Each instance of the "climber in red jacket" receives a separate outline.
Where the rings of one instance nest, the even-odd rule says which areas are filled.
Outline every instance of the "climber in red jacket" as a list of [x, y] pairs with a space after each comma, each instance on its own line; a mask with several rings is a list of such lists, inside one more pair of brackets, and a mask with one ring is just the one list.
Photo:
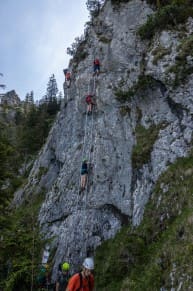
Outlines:
[[86, 96], [87, 110], [88, 115], [92, 113], [92, 109], [93, 105], [95, 105], [95, 103], [94, 103], [92, 97], [93, 99], [93, 95], [90, 94]]
[[100, 62], [98, 58], [96, 58], [95, 60], [94, 58], [93, 65], [93, 69], [94, 71], [93, 76], [97, 75], [98, 76], [100, 72]]
[[71, 80], [71, 74], [72, 73], [68, 72], [66, 74], [66, 79], [67, 87], [70, 88]]
[[71, 73], [67, 70], [69, 69], [64, 69], [66, 70], [63, 70], [65, 77], [65, 81], [68, 89], [69, 87], [70, 89], [71, 79]]

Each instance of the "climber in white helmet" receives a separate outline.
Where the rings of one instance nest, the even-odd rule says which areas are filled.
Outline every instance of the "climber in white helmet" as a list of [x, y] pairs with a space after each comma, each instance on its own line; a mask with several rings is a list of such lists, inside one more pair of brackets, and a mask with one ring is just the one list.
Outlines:
[[79, 273], [74, 274], [70, 279], [67, 287], [66, 291], [74, 291], [78, 290], [85, 291], [93, 291], [94, 289], [94, 277], [92, 273], [92, 270], [94, 270], [94, 263], [93, 258], [89, 257], [85, 259], [82, 266], [82, 271]]

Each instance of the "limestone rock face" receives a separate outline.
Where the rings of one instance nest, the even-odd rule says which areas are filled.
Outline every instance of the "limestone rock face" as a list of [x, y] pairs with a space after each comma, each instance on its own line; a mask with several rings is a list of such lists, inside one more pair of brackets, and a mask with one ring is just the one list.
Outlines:
[[15, 123], [16, 111], [17, 107], [21, 105], [21, 101], [17, 94], [16, 95], [15, 89], [4, 94], [0, 94], [0, 119], [1, 121], [5, 121], [7, 123]]
[[11, 90], [13, 91], [10, 91], [4, 94], [2, 94], [1, 98], [1, 102], [0, 104], [3, 105], [3, 104], [11, 106], [19, 106], [21, 104], [21, 100], [20, 99], [16, 93], [15, 90]]
[[[151, 44], [141, 41], [137, 33], [138, 28], [142, 25], [153, 12], [145, 1], [133, 0], [122, 4], [117, 10], [112, 6], [111, 1], [107, 1], [100, 14], [94, 21], [88, 32], [84, 49], [88, 55], [74, 67], [71, 61], [73, 76], [71, 87], [65, 91], [65, 101], [47, 140], [34, 165], [29, 177], [29, 181], [25, 188], [16, 193], [15, 200], [19, 204], [25, 196], [44, 187], [46, 195], [39, 214], [39, 220], [45, 237], [53, 238], [51, 246], [55, 250], [53, 276], [55, 278], [58, 263], [63, 260], [69, 260], [75, 268], [80, 265], [85, 255], [94, 255], [94, 250], [105, 240], [113, 237], [122, 226], [130, 222], [134, 225], [138, 225], [142, 219], [145, 206], [150, 196], [157, 179], [176, 159], [187, 155], [191, 145], [193, 126], [193, 83], [192, 78], [188, 78], [185, 82], [174, 89], [171, 83], [174, 77], [167, 69], [175, 63], [175, 58], [180, 40], [179, 34], [174, 31], [165, 31], [155, 37]], [[148, 161], [136, 169], [132, 163], [132, 156], [133, 148], [137, 144], [136, 129], [138, 124], [147, 129], [153, 126], [161, 126], [156, 140], [153, 144]], [[121, 104], [116, 98], [115, 94], [116, 88], [127, 91], [137, 85], [140, 75], [150, 76], [153, 81], [153, 86], [148, 86], [144, 91], [136, 90], [132, 98]], [[85, 156], [89, 161], [89, 176], [86, 190], [80, 193], [80, 175], [81, 161]], [[92, 115], [86, 115], [85, 96], [88, 92], [95, 94], [96, 105]], [[94, 57], [99, 57], [101, 64], [101, 74], [93, 79], [92, 72], [92, 63]], [[155, 61], [155, 48], [161, 46], [165, 48], [164, 55]], [[192, 22], [190, 18], [186, 29], [191, 32]], [[46, 169], [43, 175], [38, 178], [41, 167]]]

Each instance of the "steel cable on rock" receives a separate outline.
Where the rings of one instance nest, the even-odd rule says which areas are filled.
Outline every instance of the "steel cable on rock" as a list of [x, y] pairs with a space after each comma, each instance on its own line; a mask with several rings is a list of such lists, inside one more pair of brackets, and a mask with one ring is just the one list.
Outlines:
[[[86, 111], [85, 118], [84, 126], [83, 143], [82, 150], [81, 161], [81, 165], [82, 167], [82, 163], [85, 153], [86, 155], [86, 137], [89, 141], [89, 138], [88, 138], [90, 134], [89, 132], [88, 119], [88, 114]], [[74, 229], [76, 229], [77, 226], [79, 221], [78, 209], [80, 193], [81, 191], [81, 178], [79, 181], [79, 185], [78, 189], [77, 198], [75, 204], [75, 211], [76, 217], [74, 225], [75, 225]], [[69, 259], [69, 247], [67, 245], [67, 239], [66, 242], [65, 249], [67, 249], [67, 256]], [[90, 90], [90, 79], [89, 77], [88, 88], [88, 93]], [[80, 168], [80, 178], [81, 176], [81, 166]], [[74, 238], [76, 232], [74, 232], [73, 238]], [[78, 88], [79, 92], [80, 95], [80, 88]], [[73, 239], [73, 243], [75, 240]]]
[[[66, 253], [65, 258], [66, 256], [66, 261], [70, 262], [68, 261], [70, 261], [69, 258], [69, 247], [67, 246], [68, 242], [66, 238], [65, 243], [65, 247]], [[68, 103], [69, 97], [69, 92], [68, 88], [69, 89], [66, 84], [66, 82], [65, 82], [66, 96], [66, 100]], [[70, 237], [68, 235], [68, 228], [66, 232], [66, 237]], [[80, 93], [79, 82], [78, 84], [78, 89], [79, 95]], [[74, 211], [77, 211], [77, 207], [76, 205], [76, 210]], [[74, 204], [77, 205], [77, 202]], [[79, 96], [80, 98], [80, 95]]]
[[[93, 128], [94, 120], [93, 111], [92, 109], [91, 116], [91, 122], [90, 137], [89, 142], [90, 140], [90, 144], [88, 147], [89, 150], [88, 159], [90, 167], [90, 171], [93, 163], [94, 164], [95, 163], [94, 158], [95, 151], [95, 147], [93, 147], [93, 140], [95, 140], [96, 133], [96, 129], [95, 132], [94, 136], [93, 134]], [[86, 210], [87, 208], [87, 204], [88, 192], [90, 192], [91, 194], [93, 187], [93, 180], [90, 189], [89, 188], [89, 174], [87, 178], [87, 179], [85, 200], [83, 212], [84, 213], [83, 228], [84, 229], [86, 224], [87, 216]], [[84, 241], [84, 247], [83, 254], [84, 252], [86, 257], [87, 255], [87, 243], [88, 239], [86, 231], [84, 232], [83, 230], [82, 234], [83, 233], [82, 237]], [[95, 89], [96, 91], [95, 84], [95, 77], [93, 77], [93, 92], [95, 96]]]
[[[93, 139], [95, 139], [96, 133], [96, 131], [94, 136], [93, 133], [93, 126], [94, 122], [93, 109], [91, 112], [91, 125], [89, 128], [88, 123], [88, 112], [86, 112], [85, 117], [84, 131], [83, 142], [82, 152], [81, 161], [81, 166], [82, 166], [83, 159], [86, 154], [88, 155], [88, 164], [91, 165], [92, 160], [95, 164], [94, 158], [95, 150], [93, 147]], [[86, 233], [84, 230], [87, 218], [86, 210], [87, 206], [87, 201], [89, 189], [89, 175], [88, 173], [87, 177], [85, 193], [85, 198], [83, 206], [83, 222], [82, 226], [83, 226], [82, 238], [84, 242], [83, 249], [83, 254], [87, 255], [87, 241], [88, 239]], [[81, 179], [79, 183], [79, 184], [77, 197], [75, 205], [75, 212], [77, 216], [75, 227], [78, 225], [79, 218], [78, 213], [79, 197], [81, 196], [79, 195], [81, 188]], [[95, 96], [96, 94], [96, 84], [95, 77], [93, 77], [93, 90]], [[89, 78], [88, 87], [88, 95], [90, 92], [91, 82], [91, 78]], [[67, 256], [69, 259], [69, 249], [67, 246], [67, 239], [66, 241], [66, 245], [65, 249], [67, 249]], [[86, 137], [88, 141], [87, 148], [86, 147]], [[67, 91], [67, 100], [68, 98], [68, 89]], [[81, 175], [81, 167], [80, 168], [80, 177]], [[91, 189], [93, 188], [93, 184], [92, 183]], [[80, 93], [80, 87], [79, 89], [78, 87], [79, 91]], [[81, 207], [80, 210], [81, 212]], [[75, 232], [74, 235], [75, 237]]]

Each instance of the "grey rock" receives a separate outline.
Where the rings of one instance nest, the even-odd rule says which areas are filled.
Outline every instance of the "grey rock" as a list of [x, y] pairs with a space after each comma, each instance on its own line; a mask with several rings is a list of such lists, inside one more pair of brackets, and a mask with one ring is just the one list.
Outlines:
[[[153, 39], [151, 46], [147, 43], [140, 40], [137, 34], [138, 29], [153, 12], [145, 1], [134, 0], [122, 4], [118, 10], [113, 9], [110, 0], [106, 2], [94, 25], [90, 29], [85, 48], [88, 53], [87, 57], [79, 63], [74, 74], [70, 90], [66, 94], [66, 99], [46, 142], [33, 166], [27, 185], [15, 195], [15, 201], [20, 204], [32, 189], [46, 188], [46, 197], [39, 214], [39, 220], [42, 231], [47, 238], [53, 238], [50, 248], [57, 248], [54, 259], [53, 280], [56, 275], [58, 263], [65, 259], [71, 262], [75, 271], [86, 255], [94, 255], [95, 250], [104, 240], [114, 237], [117, 232], [124, 224], [131, 223], [136, 226], [141, 222], [146, 204], [160, 175], [167, 169], [168, 165], [175, 162], [177, 158], [187, 156], [191, 146], [193, 127], [192, 113], [193, 107], [193, 82], [191, 78], [184, 84], [174, 90], [167, 79], [172, 80], [173, 76], [167, 72], [167, 68], [174, 64], [178, 45], [180, 41], [178, 33], [174, 31], [164, 31]], [[136, 171], [132, 165], [132, 150], [136, 143], [135, 128], [138, 123], [149, 129], [150, 125], [166, 124], [160, 131], [158, 137], [154, 144], [149, 161]], [[140, 74], [150, 75], [155, 81], [154, 87], [149, 87], [143, 96], [138, 93], [125, 103], [131, 109], [128, 114], [121, 114], [120, 109], [123, 105], [119, 103], [115, 97], [114, 88], [119, 86], [122, 81], [121, 90], [127, 90], [137, 83]], [[81, 162], [84, 157], [89, 158], [90, 166], [87, 189], [79, 195], [80, 185], [80, 174]], [[85, 94], [94, 92], [97, 105], [92, 115], [86, 116]], [[158, 65], [153, 64], [153, 50], [160, 44], [166, 48], [171, 48], [165, 56], [158, 61]], [[101, 62], [101, 73], [97, 80], [92, 78], [92, 64], [94, 56], [98, 56]], [[47, 172], [38, 178], [40, 166], [46, 168]], [[191, 30], [193, 26], [192, 19], [188, 19], [187, 27]], [[101, 36], [107, 35], [105, 42]], [[138, 109], [141, 113], [140, 119], [137, 113]]]

